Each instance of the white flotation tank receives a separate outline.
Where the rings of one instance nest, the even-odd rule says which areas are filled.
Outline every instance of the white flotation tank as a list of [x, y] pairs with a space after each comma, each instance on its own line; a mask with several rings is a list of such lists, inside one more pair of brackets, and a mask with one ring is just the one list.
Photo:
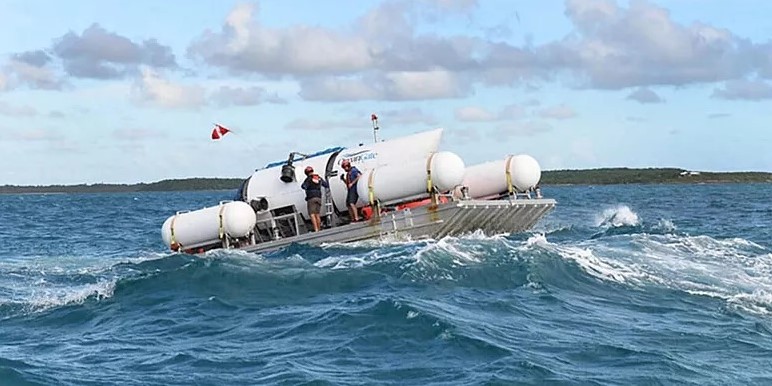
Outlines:
[[389, 204], [429, 196], [428, 189], [430, 184], [442, 193], [453, 189], [462, 183], [465, 173], [465, 165], [462, 159], [454, 153], [446, 151], [441, 152], [433, 153], [424, 159], [406, 163], [389, 165], [375, 168], [364, 173], [357, 183], [357, 189], [360, 205], [368, 205], [378, 199], [382, 204]]
[[221, 234], [225, 234], [231, 237], [245, 237], [254, 229], [256, 221], [256, 214], [250, 205], [241, 201], [231, 201], [229, 202], [222, 202], [218, 205], [189, 212], [181, 212], [170, 217], [165, 221], [162, 227], [162, 237], [166, 245], [173, 249], [173, 243], [177, 244], [178, 248], [187, 249], [219, 243]]
[[513, 186], [520, 192], [524, 192], [538, 185], [541, 175], [541, 169], [539, 163], [534, 158], [529, 155], [523, 154], [512, 156], [509, 166]]
[[508, 156], [504, 159], [471, 166], [466, 168], [466, 172], [462, 184], [468, 188], [468, 195], [472, 198], [484, 198], [498, 195], [509, 191], [510, 182], [514, 192], [523, 193], [539, 184], [541, 173], [541, 168], [537, 161], [529, 155], [522, 154]]

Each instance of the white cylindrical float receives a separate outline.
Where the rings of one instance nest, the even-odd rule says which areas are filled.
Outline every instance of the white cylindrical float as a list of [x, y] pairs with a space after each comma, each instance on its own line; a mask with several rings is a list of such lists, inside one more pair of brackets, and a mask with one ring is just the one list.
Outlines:
[[364, 173], [357, 183], [357, 189], [360, 205], [369, 205], [377, 200], [382, 204], [389, 204], [422, 197], [428, 197], [430, 185], [442, 193], [451, 190], [463, 182], [465, 167], [463, 160], [457, 155], [450, 152], [444, 151], [431, 154], [423, 160], [410, 162], [399, 165], [394, 164], [373, 169]]
[[508, 192], [511, 188], [513, 192], [522, 193], [538, 185], [541, 175], [541, 168], [537, 161], [529, 155], [523, 154], [519, 155], [511, 155], [502, 160], [493, 161], [468, 167], [463, 180], [463, 185], [468, 188], [468, 195], [472, 198], [486, 198]]
[[218, 205], [189, 212], [182, 212], [169, 217], [162, 226], [162, 237], [167, 246], [174, 249], [174, 244], [183, 249], [199, 247], [219, 243], [222, 233], [231, 237], [243, 237], [249, 235], [256, 223], [256, 216], [252, 207], [247, 203], [240, 201], [222, 202]]

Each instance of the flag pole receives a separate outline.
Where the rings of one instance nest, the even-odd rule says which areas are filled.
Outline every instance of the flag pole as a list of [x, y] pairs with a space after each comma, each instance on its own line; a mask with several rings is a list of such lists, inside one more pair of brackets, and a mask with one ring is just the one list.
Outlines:
[[377, 115], [373, 113], [371, 116], [371, 118], [373, 126], [373, 130], [374, 142], [377, 143], [378, 141], [377, 134], [379, 129], [377, 119], [378, 121], [378, 119]]

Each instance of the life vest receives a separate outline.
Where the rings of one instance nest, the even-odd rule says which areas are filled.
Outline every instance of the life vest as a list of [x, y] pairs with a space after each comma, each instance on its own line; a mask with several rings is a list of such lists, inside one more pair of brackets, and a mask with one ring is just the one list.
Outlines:
[[362, 215], [365, 220], [369, 220], [372, 217], [373, 213], [373, 208], [370, 206], [366, 206], [361, 208]]

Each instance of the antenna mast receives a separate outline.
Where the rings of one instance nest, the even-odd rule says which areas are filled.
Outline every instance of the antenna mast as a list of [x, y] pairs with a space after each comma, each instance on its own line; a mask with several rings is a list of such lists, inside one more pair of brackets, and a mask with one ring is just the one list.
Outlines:
[[378, 119], [377, 115], [373, 113], [371, 116], [371, 118], [373, 125], [373, 130], [374, 142], [377, 143], [378, 141], [377, 134], [379, 129], [378, 124]]

